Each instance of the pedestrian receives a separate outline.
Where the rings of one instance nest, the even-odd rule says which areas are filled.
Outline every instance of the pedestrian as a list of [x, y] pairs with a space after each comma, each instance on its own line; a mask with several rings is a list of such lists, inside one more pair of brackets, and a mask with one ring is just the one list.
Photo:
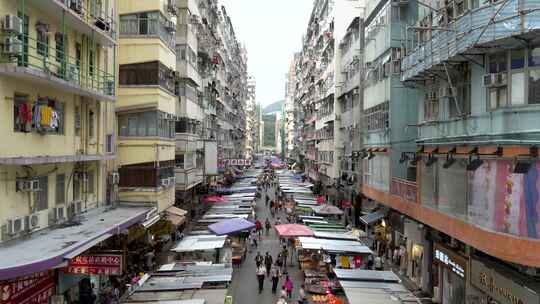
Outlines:
[[306, 303], [306, 299], [307, 299], [305, 292], [305, 286], [306, 285], [302, 284], [300, 289], [299, 290], [298, 300], [298, 304], [302, 304]]
[[266, 230], [266, 234], [268, 237], [271, 228], [271, 224], [268, 218], [266, 218], [265, 225]]
[[261, 266], [257, 268], [256, 275], [257, 275], [258, 283], [259, 294], [262, 293], [263, 287], [264, 286], [265, 270], [263, 266], [261, 264]]
[[286, 297], [280, 297], [276, 303], [277, 304], [287, 304], [287, 302], [285, 298]]
[[274, 295], [277, 291], [277, 288], [280, 276], [281, 276], [281, 273], [277, 264], [277, 261], [276, 264], [272, 267], [271, 272], [272, 288], [272, 292]]
[[269, 205], [270, 201], [268, 196], [266, 196], [265, 205], [267, 208]]
[[286, 269], [287, 267], [288, 250], [286, 245], [283, 245], [283, 247], [281, 251], [281, 255], [283, 260], [282, 263], [283, 261], [283, 268]]
[[256, 249], [258, 246], [257, 240], [257, 236], [254, 230], [250, 233], [251, 245], [250, 252], [251, 250], [251, 248], [255, 247]]
[[261, 236], [262, 230], [262, 224], [258, 218], [255, 223], [256, 229], [258, 235]]
[[292, 281], [288, 275], [287, 275], [285, 279], [284, 285], [286, 290], [287, 296], [289, 298], [293, 297], [292, 296], [293, 286], [294, 286]]
[[285, 285], [283, 285], [281, 290], [280, 293], [280, 297], [284, 299], [288, 298], [287, 297], [287, 291]]
[[376, 256], [374, 260], [374, 266], [375, 270], [383, 270], [383, 264], [382, 260], [380, 256]]
[[256, 266], [258, 269], [262, 264], [264, 259], [260, 253], [261, 252], [257, 252], [257, 254], [254, 260], [255, 260]]
[[272, 266], [273, 260], [272, 256], [270, 255], [268, 251], [267, 251], [264, 258], [264, 262], [265, 264], [267, 276], [270, 276], [270, 271]]

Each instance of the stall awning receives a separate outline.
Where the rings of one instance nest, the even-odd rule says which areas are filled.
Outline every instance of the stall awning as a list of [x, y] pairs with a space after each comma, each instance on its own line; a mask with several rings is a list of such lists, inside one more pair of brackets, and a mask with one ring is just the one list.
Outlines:
[[356, 281], [382, 282], [391, 283], [399, 283], [400, 279], [394, 272], [390, 271], [365, 270], [361, 269], [337, 269], [337, 268], [333, 270], [336, 276], [339, 280]]
[[204, 235], [197, 236], [188, 236], [181, 240], [172, 250], [176, 252], [190, 252], [197, 251], [212, 250], [223, 247], [226, 240], [226, 236]]
[[167, 207], [166, 212], [169, 213], [180, 216], [184, 216], [188, 213], [187, 211], [174, 206], [172, 206], [168, 208]]
[[385, 217], [385, 212], [381, 210], [377, 211], [360, 217], [360, 221], [365, 225], [370, 225]]
[[255, 224], [247, 220], [240, 218], [234, 218], [232, 219], [228, 219], [220, 221], [214, 224], [208, 225], [208, 229], [213, 232], [217, 235], [229, 235], [237, 233], [242, 231], [254, 229]]

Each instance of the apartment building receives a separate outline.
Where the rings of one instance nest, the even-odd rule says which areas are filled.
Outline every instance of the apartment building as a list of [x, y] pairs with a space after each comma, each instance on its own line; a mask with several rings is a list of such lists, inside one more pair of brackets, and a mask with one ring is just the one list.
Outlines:
[[253, 159], [256, 152], [257, 154], [259, 150], [259, 146], [258, 144], [259, 140], [258, 136], [259, 134], [259, 130], [258, 105], [256, 99], [256, 81], [254, 77], [250, 76], [249, 75], [247, 83], [247, 92], [246, 109], [245, 107], [246, 115], [246, 133], [245, 155], [246, 159]]
[[160, 213], [175, 203], [175, 129], [178, 99], [175, 86], [177, 77], [176, 68], [175, 31], [176, 8], [170, 1], [156, 0], [142, 2], [125, 0], [120, 0], [118, 10], [120, 20], [118, 46], [119, 82], [116, 108], [118, 131], [118, 155], [117, 159], [120, 177], [119, 197], [120, 201], [139, 202], [151, 202]]
[[3, 99], [1, 103], [0, 184], [3, 193], [0, 205], [0, 296], [3, 303], [42, 302], [62, 296], [58, 286], [69, 281], [68, 291], [83, 278], [74, 274], [79, 256], [96, 245], [106, 241], [114, 234], [146, 220], [152, 209], [149, 204], [128, 205], [117, 201], [119, 178], [115, 161], [118, 155], [115, 119], [118, 100], [116, 88], [118, 80], [116, 67], [118, 27], [117, 2], [88, 0], [58, 1], [5, 0], [0, 2], [1, 29], [0, 70], [0, 89]]
[[297, 73], [296, 69], [297, 63], [300, 57], [300, 53], [296, 53], [293, 57], [286, 75], [284, 110], [284, 142], [285, 140], [284, 149], [284, 156], [287, 161], [292, 161], [294, 163], [297, 158], [298, 151], [296, 148], [295, 141], [298, 137], [296, 132], [295, 123], [295, 90]]
[[[179, 69], [186, 65], [185, 71], [180, 71], [180, 76], [187, 89], [184, 98], [194, 100], [184, 106], [181, 101], [179, 116], [186, 118], [193, 126], [192, 131], [177, 130], [177, 136], [184, 139], [177, 142], [177, 156], [194, 155], [193, 171], [187, 175], [189, 185], [195, 185], [200, 182], [200, 172], [204, 176], [203, 181], [214, 186], [217, 181], [222, 181], [224, 173], [232, 173], [226, 167], [230, 159], [244, 159], [246, 146], [246, 104], [248, 99], [247, 52], [237, 41], [231, 21], [224, 7], [219, 7], [217, 0], [190, 0], [177, 2], [180, 8], [179, 26], [182, 29], [177, 32], [177, 47], [185, 48], [185, 57], [181, 57], [183, 53], [180, 49]], [[199, 142], [190, 148], [183, 148], [179, 142]], [[180, 135], [181, 131], [188, 134]]]

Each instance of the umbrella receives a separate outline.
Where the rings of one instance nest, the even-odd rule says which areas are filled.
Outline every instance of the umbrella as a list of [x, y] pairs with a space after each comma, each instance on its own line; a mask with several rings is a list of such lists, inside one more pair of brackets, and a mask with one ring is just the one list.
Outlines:
[[284, 224], [280, 225], [275, 225], [275, 229], [277, 230], [279, 236], [282, 237], [291, 237], [308, 236], [312, 236], [314, 235], [312, 230], [308, 227], [304, 225], [298, 224]]
[[217, 235], [228, 235], [247, 230], [253, 229], [255, 226], [255, 224], [251, 222], [241, 218], [235, 218], [231, 219], [223, 220], [208, 226], [208, 229]]
[[226, 201], [226, 199], [220, 196], [215, 195], [213, 196], [209, 196], [204, 199], [204, 202], [208, 203], [209, 202], [213, 203], [224, 202]]
[[324, 205], [314, 206], [313, 208], [315, 212], [315, 213], [319, 214], [330, 215], [342, 215], [343, 213], [343, 211], [337, 207], [332, 205], [326, 204], [322, 204]]

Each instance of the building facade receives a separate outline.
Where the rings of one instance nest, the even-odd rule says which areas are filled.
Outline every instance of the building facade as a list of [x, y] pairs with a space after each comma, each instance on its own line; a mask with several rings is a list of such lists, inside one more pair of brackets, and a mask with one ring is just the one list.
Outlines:
[[176, 79], [176, 61], [175, 38], [176, 26], [174, 19], [176, 12], [174, 7], [170, 7], [167, 1], [134, 2], [127, 0], [120, 0], [118, 10], [120, 21], [118, 62], [119, 66], [119, 76], [118, 97], [116, 110], [118, 123], [118, 155], [117, 162], [119, 167], [120, 179], [119, 199], [123, 201], [138, 202], [150, 202], [156, 205], [159, 213], [175, 203], [175, 127], [178, 99], [175, 87]]
[[[0, 185], [3, 191], [0, 207], [0, 294], [3, 303], [42, 302], [64, 297], [64, 292], [74, 292], [86, 276], [74, 275], [80, 269], [76, 264], [85, 252], [118, 236], [112, 236], [152, 217], [153, 205], [146, 203], [131, 205], [118, 200], [119, 174], [117, 161], [124, 152], [118, 145], [119, 139], [116, 123], [117, 108], [124, 103], [117, 93], [119, 79], [117, 70], [119, 34], [118, 1], [25, 1], [6, 0], [0, 3], [0, 14], [2, 18], [0, 62], [0, 91], [3, 97], [1, 104]], [[111, 274], [122, 270], [116, 254], [111, 265]]]
[[247, 97], [246, 104], [246, 128], [245, 135], [246, 133], [245, 157], [248, 159], [253, 159], [254, 154], [259, 153], [259, 122], [258, 105], [256, 99], [256, 80], [251, 75], [248, 79]]

